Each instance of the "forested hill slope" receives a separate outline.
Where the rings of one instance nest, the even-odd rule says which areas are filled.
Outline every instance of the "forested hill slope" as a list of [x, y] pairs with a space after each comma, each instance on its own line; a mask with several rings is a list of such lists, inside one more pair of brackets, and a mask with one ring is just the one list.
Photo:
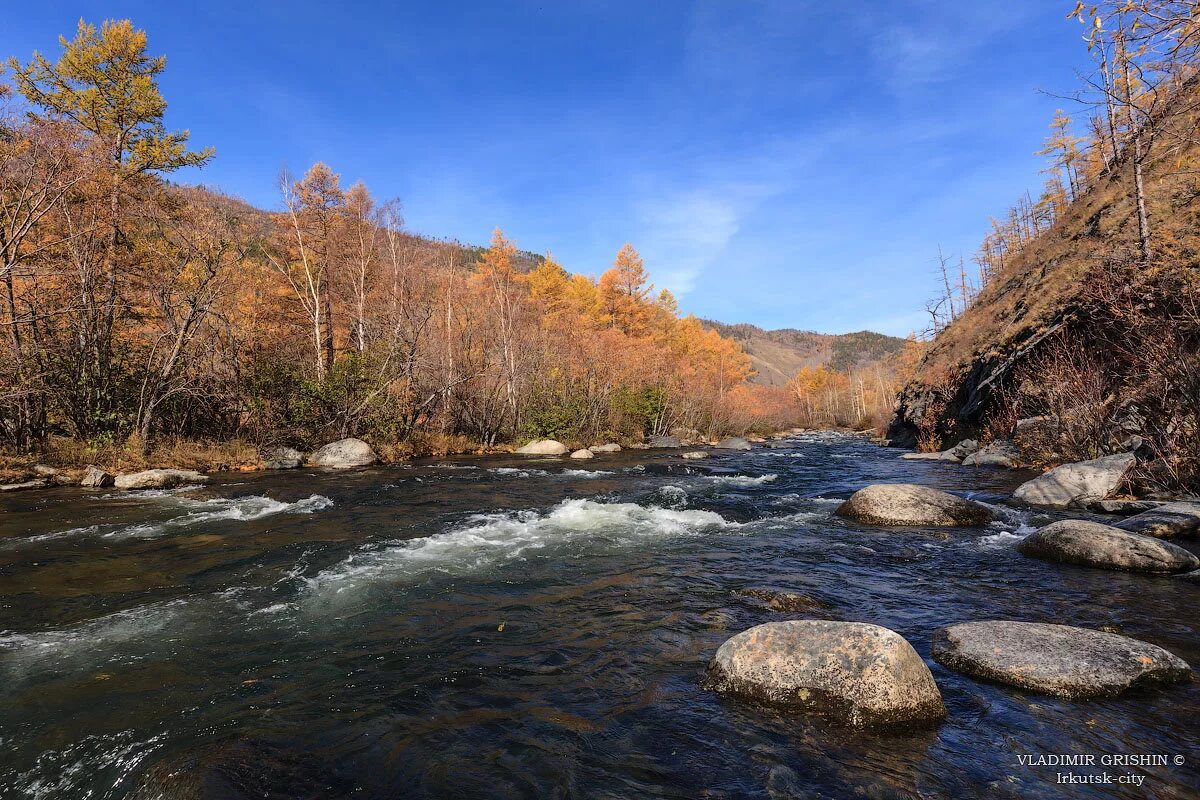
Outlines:
[[[983, 286], [940, 301], [947, 317], [902, 395], [889, 435], [895, 444], [940, 449], [966, 437], [1004, 438], [1017, 418], [1048, 415], [1060, 421], [1056, 442], [1048, 443], [1047, 460], [1094, 457], [1139, 443], [1158, 467], [1160, 484], [1186, 485], [1200, 480], [1196, 434], [1200, 412], [1200, 173], [1195, 166], [1200, 152], [1200, 88], [1194, 68], [1182, 64], [1180, 73], [1153, 88], [1153, 98], [1134, 96], [1130, 115], [1119, 109], [1114, 128], [1102, 124], [1100, 138], [1068, 137], [1063, 126], [1046, 141], [1053, 159], [1047, 191], [1038, 202], [1021, 201], [985, 240], [978, 255]], [[1139, 200], [1146, 212], [1139, 221]]]
[[826, 366], [838, 372], [845, 372], [897, 353], [903, 349], [906, 340], [869, 331], [840, 334], [824, 334], [794, 329], [766, 330], [746, 323], [732, 324], [704, 320], [703, 324], [726, 338], [736, 341], [750, 357], [755, 373], [751, 379], [754, 383], [771, 386], [784, 386], [800, 368]]

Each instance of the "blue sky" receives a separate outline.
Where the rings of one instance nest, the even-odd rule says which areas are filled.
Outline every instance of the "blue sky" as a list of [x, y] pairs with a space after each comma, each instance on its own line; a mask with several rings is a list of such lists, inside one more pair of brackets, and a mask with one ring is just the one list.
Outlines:
[[150, 34], [151, 50], [169, 57], [163, 84], [170, 126], [190, 128], [195, 144], [216, 146], [216, 161], [182, 180], [213, 185], [261, 206], [277, 207], [276, 177], [282, 165], [300, 173], [314, 160], [325, 160], [349, 182], [362, 178], [378, 197], [399, 197], [414, 232], [483, 244], [497, 225], [526, 249], [552, 252], [570, 271], [599, 274], [626, 240], [641, 249], [655, 283], [677, 292], [682, 310], [725, 321], [839, 332], [868, 328], [899, 335], [924, 326], [923, 302], [934, 293], [936, 248], [970, 256], [987, 226], [1022, 191], [1041, 187], [1037, 150], [1058, 100], [1037, 90], [1069, 91], [1086, 59], [1078, 23], [1065, 21], [1070, 0], [941, 0], [646, 2], [480, 0], [460, 3], [160, 2], [14, 2], [0, 28], [0, 52], [26, 59], [34, 49], [57, 54], [56, 35], [72, 33], [77, 19], [129, 18]]

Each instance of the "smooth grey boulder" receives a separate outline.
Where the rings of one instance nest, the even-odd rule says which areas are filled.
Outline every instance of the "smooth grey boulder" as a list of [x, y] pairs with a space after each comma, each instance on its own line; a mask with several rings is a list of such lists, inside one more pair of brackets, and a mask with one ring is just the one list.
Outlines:
[[705, 686], [716, 691], [736, 695], [756, 702], [828, 714], [857, 726], [932, 722], [946, 715], [941, 695], [926, 664], [902, 636], [883, 627], [862, 623], [815, 620], [797, 620], [763, 624], [737, 634], [722, 645], [709, 665]]
[[894, 526], [936, 526], [943, 527], [984, 525], [994, 518], [993, 512], [985, 506], [932, 488], [913, 484], [877, 484], [857, 491], [834, 512], [839, 515], [870, 524]]
[[909, 452], [901, 455], [901, 460], [924, 460], [939, 461], [944, 460], [942, 452]]
[[728, 437], [719, 441], [715, 446], [717, 449], [745, 451], [751, 450], [752, 446], [750, 442], [746, 439], [741, 437]]
[[1163, 501], [1116, 499], [1086, 501], [1084, 507], [1089, 510], [1109, 514], [1133, 515], [1165, 505]]
[[298, 468], [302, 466], [304, 458], [304, 454], [294, 448], [286, 447], [276, 447], [268, 450], [263, 454], [264, 469], [271, 470], [281, 470]]
[[1161, 539], [1167, 539], [1179, 537], [1195, 537], [1200, 531], [1200, 503], [1194, 502], [1179, 501], [1160, 504], [1155, 507], [1116, 523], [1114, 527], [1124, 530]]
[[1020, 462], [1020, 451], [1009, 441], [996, 441], [965, 457], [962, 462], [964, 466], [1005, 468], [1010, 469], [1015, 468]]
[[203, 483], [208, 481], [208, 476], [197, 471], [172, 469], [152, 469], [133, 473], [127, 473], [116, 476], [113, 485], [119, 489], [155, 489], [160, 488], [167, 489], [193, 483]]
[[621, 445], [614, 443], [609, 443], [605, 444], [592, 446], [590, 449], [593, 453], [614, 453], [622, 451]]
[[943, 456], [957, 460], [961, 460], [979, 451], [981, 445], [975, 440], [967, 439], [960, 442], [951, 448], [943, 452]]
[[311, 463], [317, 466], [332, 468], [349, 468], [372, 465], [378, 461], [378, 456], [367, 443], [359, 439], [350, 437], [327, 444], [312, 454], [310, 458]]
[[1134, 572], [1163, 573], [1185, 572], [1200, 567], [1200, 559], [1181, 547], [1146, 536], [1099, 523], [1082, 520], [1062, 520], [1043, 527], [1020, 542], [1017, 547], [1018, 551], [1027, 556], [1055, 562]]
[[1102, 499], [1114, 494], [1137, 459], [1133, 453], [1122, 453], [1082, 462], [1061, 465], [1018, 487], [1013, 494], [1014, 499], [1027, 504], [1056, 508], [1066, 508], [1072, 505], [1095, 499]]
[[22, 491], [31, 489], [44, 488], [51, 485], [50, 479], [43, 477], [37, 478], [20, 482], [0, 484], [0, 492]]
[[1115, 695], [1133, 687], [1167, 684], [1190, 680], [1191, 668], [1182, 659], [1157, 646], [1117, 634], [1063, 625], [1008, 621], [982, 621], [952, 625], [935, 632], [932, 643], [932, 657], [946, 667], [974, 677], [995, 681], [1031, 691], [1072, 699]]
[[584, 448], [585, 449], [580, 449], [570, 453], [570, 458], [575, 459], [590, 459], [594, 458], [594, 454], [590, 449]]
[[689, 451], [681, 454], [682, 459], [695, 460], [710, 458], [710, 453], [706, 451]]
[[654, 435], [647, 440], [648, 447], [653, 448], [678, 448], [682, 446], [681, 440], [674, 436]]
[[116, 477], [95, 465], [88, 465], [79, 484], [84, 487], [96, 487], [94, 488], [114, 486]]
[[528, 455], [550, 455], [555, 456], [568, 454], [571, 450], [563, 444], [555, 440], [538, 440], [529, 443], [519, 448], [515, 451], [517, 454]]

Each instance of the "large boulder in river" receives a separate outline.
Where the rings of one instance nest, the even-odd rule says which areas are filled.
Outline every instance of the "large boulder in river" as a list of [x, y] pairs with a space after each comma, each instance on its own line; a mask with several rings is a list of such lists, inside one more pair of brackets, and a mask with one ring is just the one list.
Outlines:
[[594, 458], [594, 453], [589, 449], [585, 448], [574, 451], [570, 454], [570, 458], [575, 459], [589, 459]]
[[325, 445], [311, 455], [310, 460], [315, 466], [334, 468], [351, 468], [371, 465], [378, 461], [378, 456], [366, 442], [356, 438], [346, 438]]
[[681, 440], [674, 436], [654, 435], [647, 440], [647, 445], [651, 448], [678, 448], [682, 446]]
[[907, 641], [897, 633], [882, 627], [864, 623], [812, 620], [765, 623], [745, 631], [725, 641], [708, 667], [706, 687], [766, 704], [827, 713], [856, 725], [912, 723], [934, 721], [946, 715], [942, 698], [926, 664]]
[[728, 437], [719, 441], [715, 446], [717, 449], [747, 451], [750, 450], [752, 446], [750, 442], [744, 438], [740, 437]]
[[296, 449], [288, 447], [275, 447], [263, 452], [263, 468], [267, 470], [274, 470], [295, 469], [302, 466], [304, 455]]
[[1000, 682], [1023, 689], [1065, 698], [1081, 698], [1114, 695], [1133, 687], [1188, 681], [1192, 672], [1188, 664], [1168, 651], [1151, 644], [1116, 634], [1063, 625], [1007, 621], [980, 621], [953, 625], [935, 632], [932, 645], [933, 658], [947, 667], [974, 677]]
[[116, 477], [95, 465], [88, 465], [80, 482], [80, 486], [96, 488], [113, 486], [115, 482]]
[[877, 484], [859, 490], [835, 510], [835, 514], [870, 524], [896, 526], [936, 526], [940, 527], [985, 525], [994, 518], [993, 512], [985, 506], [932, 488], [913, 484]]
[[555, 440], [539, 440], [528, 443], [514, 451], [518, 454], [527, 455], [546, 455], [557, 456], [566, 454], [570, 452], [569, 448], [563, 444]]
[[119, 489], [167, 489], [193, 483], [206, 483], [209, 477], [197, 471], [172, 469], [151, 469], [139, 472], [123, 474], [116, 476], [113, 485]]
[[1200, 567], [1200, 559], [1181, 547], [1146, 536], [1099, 523], [1081, 520], [1062, 520], [1045, 526], [1020, 542], [1017, 549], [1024, 555], [1050, 561], [1124, 571], [1156, 573], [1172, 573], [1183, 572]]
[[1189, 502], [1179, 501], [1165, 503], [1116, 523], [1114, 527], [1131, 532], [1163, 539], [1197, 535], [1200, 531], [1200, 502]]
[[1061, 465], [1018, 487], [1013, 494], [1014, 499], [1032, 505], [1056, 508], [1065, 508], [1094, 499], [1102, 499], [1114, 494], [1136, 462], [1134, 453], [1122, 453], [1082, 462]]

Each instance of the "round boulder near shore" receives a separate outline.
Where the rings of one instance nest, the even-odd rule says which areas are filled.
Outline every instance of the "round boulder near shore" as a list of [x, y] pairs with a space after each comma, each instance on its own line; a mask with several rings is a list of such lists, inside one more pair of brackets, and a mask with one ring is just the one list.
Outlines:
[[525, 455], [546, 455], [557, 456], [566, 454], [571, 451], [567, 446], [555, 440], [537, 440], [517, 449], [515, 453]]
[[1027, 556], [1054, 562], [1125, 571], [1153, 573], [1172, 573], [1185, 572], [1200, 567], [1200, 559], [1185, 549], [1164, 541], [1099, 523], [1082, 520], [1062, 520], [1043, 527], [1020, 542], [1017, 547], [1018, 551]]
[[575, 459], [589, 459], [594, 458], [594, 454], [592, 450], [585, 448], [574, 451], [570, 454], [570, 458]]
[[1069, 699], [1110, 696], [1134, 687], [1167, 684], [1190, 680], [1191, 668], [1182, 659], [1157, 646], [1117, 634], [1063, 625], [1009, 621], [981, 621], [952, 625], [935, 632], [932, 644], [932, 657], [946, 667], [977, 678], [999, 682], [1027, 690]]
[[927, 526], [944, 527], [985, 525], [994, 518], [993, 512], [985, 506], [929, 487], [912, 484], [877, 484], [859, 490], [835, 510], [838, 515], [869, 524], [891, 526]]
[[709, 665], [705, 687], [765, 704], [826, 714], [856, 726], [926, 723], [941, 719], [946, 714], [941, 695], [926, 664], [905, 639], [889, 629], [865, 623], [813, 620], [797, 620], [762, 624], [737, 634], [722, 645]]
[[378, 456], [367, 443], [359, 439], [350, 437], [333, 442], [322, 447], [311, 455], [311, 462], [317, 466], [333, 468], [349, 468], [372, 465], [378, 461]]

